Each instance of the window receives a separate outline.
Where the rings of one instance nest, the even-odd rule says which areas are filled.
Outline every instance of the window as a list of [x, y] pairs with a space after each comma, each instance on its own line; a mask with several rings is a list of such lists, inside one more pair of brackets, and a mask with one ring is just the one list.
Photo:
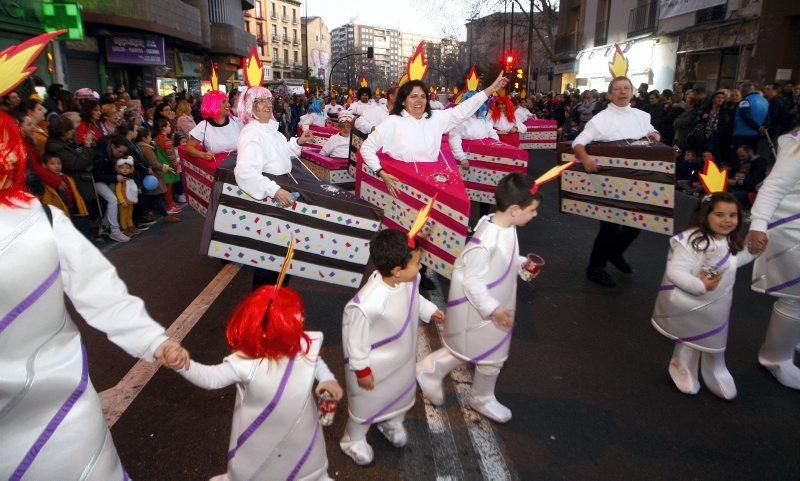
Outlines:
[[296, 22], [296, 9], [292, 9], [292, 21], [295, 22]]
[[255, 14], [257, 18], [261, 18], [262, 16], [261, 8], [261, 4], [258, 0], [255, 4]]
[[277, 36], [277, 26], [273, 24], [272, 27], [272, 34], [273, 36]]
[[297, 29], [293, 29], [293, 41], [296, 41], [297, 39]]
[[298, 51], [294, 51], [294, 62], [297, 63], [299, 62], [298, 53]]
[[287, 27], [283, 27], [283, 34], [284, 38], [288, 38], [288, 32]]
[[289, 54], [287, 49], [284, 49], [283, 54], [284, 59], [284, 63], [288, 64], [289, 62]]
[[273, 62], [277, 62], [278, 60], [278, 50], [277, 48], [273, 48], [273, 52], [272, 57]]
[[287, 12], [285, 4], [283, 7], [282, 5], [282, 14], [284, 18], [286, 18]]

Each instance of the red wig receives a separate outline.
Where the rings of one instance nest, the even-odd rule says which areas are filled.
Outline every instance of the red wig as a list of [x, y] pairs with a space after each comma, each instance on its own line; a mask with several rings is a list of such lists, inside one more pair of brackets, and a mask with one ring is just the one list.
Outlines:
[[[17, 123], [10, 115], [0, 111], [0, 204], [10, 206], [26, 205], [34, 197], [25, 190], [26, 160], [26, 152], [21, 132]], [[10, 181], [10, 185], [6, 186]]]
[[200, 111], [202, 117], [207, 120], [212, 119], [216, 119], [220, 114], [222, 110], [222, 105], [228, 98], [226, 94], [217, 90], [209, 90], [202, 98]]
[[500, 96], [492, 103], [491, 110], [491, 119], [496, 122], [500, 120], [501, 116], [500, 105], [501, 103], [506, 106], [506, 117], [508, 121], [514, 123], [515, 121], [515, 109], [511, 100], [508, 96]]
[[270, 305], [270, 300], [276, 287], [272, 285], [266, 285], [258, 288], [249, 295], [239, 304], [229, 320], [226, 332], [227, 342], [233, 351], [239, 351], [251, 358], [265, 358], [275, 360], [285, 357], [294, 357], [304, 349], [301, 340], [306, 341], [304, 354], [308, 352], [310, 340], [303, 330], [303, 302], [299, 294], [291, 288], [282, 287]]

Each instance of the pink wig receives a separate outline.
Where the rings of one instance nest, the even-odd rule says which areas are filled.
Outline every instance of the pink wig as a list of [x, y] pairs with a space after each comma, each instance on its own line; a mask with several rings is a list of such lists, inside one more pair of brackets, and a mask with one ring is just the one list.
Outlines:
[[203, 95], [201, 105], [201, 116], [206, 120], [218, 118], [222, 110], [222, 105], [227, 99], [227, 95], [220, 91], [212, 90]]
[[515, 122], [515, 109], [512, 102], [510, 98], [506, 96], [499, 96], [496, 101], [492, 103], [491, 108], [491, 118], [493, 121], [497, 121], [501, 118], [500, 103], [504, 104], [506, 107], [506, 113], [505, 115], [508, 121]]
[[237, 112], [238, 118], [245, 124], [249, 122], [253, 119], [253, 104], [256, 99], [272, 99], [272, 96], [270, 92], [267, 88], [259, 86], [255, 86], [253, 87], [248, 87], [246, 91], [241, 95], [238, 103]]

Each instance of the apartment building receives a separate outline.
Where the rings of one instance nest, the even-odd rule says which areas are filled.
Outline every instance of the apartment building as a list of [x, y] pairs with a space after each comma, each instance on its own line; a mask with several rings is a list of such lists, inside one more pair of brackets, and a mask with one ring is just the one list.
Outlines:
[[301, 10], [302, 2], [293, 0], [251, 0], [255, 7], [245, 11], [244, 18], [245, 30], [255, 36], [257, 40], [258, 50], [264, 64], [264, 80], [278, 80], [286, 78], [303, 78]]
[[331, 64], [331, 35], [323, 20], [317, 16], [302, 19], [303, 32], [302, 41], [302, 49], [303, 65], [309, 69], [309, 76], [319, 78], [327, 83], [329, 73]]

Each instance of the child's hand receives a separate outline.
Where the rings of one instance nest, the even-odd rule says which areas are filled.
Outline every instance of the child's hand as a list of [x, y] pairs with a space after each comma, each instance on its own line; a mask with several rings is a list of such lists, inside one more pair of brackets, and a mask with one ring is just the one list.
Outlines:
[[343, 390], [336, 380], [325, 381], [318, 383], [315, 389], [315, 393], [317, 397], [320, 397], [323, 391], [329, 392], [333, 397], [335, 401], [340, 401], [343, 395]]
[[718, 285], [720, 281], [722, 276], [717, 276], [713, 279], [709, 279], [701, 273], [700, 278], [705, 287], [707, 292], [713, 291]]
[[164, 164], [162, 164], [162, 172], [166, 172], [171, 168], [168, 165]]
[[431, 317], [430, 319], [438, 323], [440, 323], [444, 321], [445, 317], [445, 313], [441, 310], [437, 310]]
[[128, 207], [129, 204], [126, 202], [119, 202], [119, 206], [122, 207]]
[[503, 329], [509, 329], [513, 327], [514, 319], [513, 321], [514, 310], [510, 308], [498, 307], [493, 312], [489, 318], [499, 327]]
[[173, 339], [168, 339], [161, 344], [157, 349], [154, 356], [157, 361], [172, 369], [188, 369], [190, 357], [187, 350], [181, 346], [179, 342]]
[[363, 389], [370, 391], [374, 388], [374, 377], [372, 373], [368, 375], [357, 379], [358, 385]]

